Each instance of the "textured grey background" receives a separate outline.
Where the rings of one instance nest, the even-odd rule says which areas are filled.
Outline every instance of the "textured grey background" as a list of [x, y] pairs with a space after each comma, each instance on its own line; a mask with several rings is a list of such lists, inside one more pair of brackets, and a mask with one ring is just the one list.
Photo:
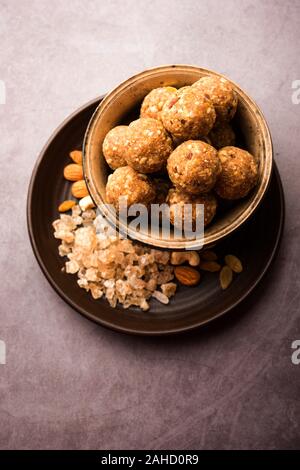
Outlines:
[[[0, 448], [67, 448], [134, 449], [295, 448], [300, 447], [300, 367], [291, 364], [291, 341], [300, 338], [299, 239], [299, 129], [300, 107], [291, 103], [292, 81], [300, 78], [300, 1], [196, 1], [184, 0], [118, 1], [0, 0], [0, 79], [6, 82], [8, 103], [0, 106], [1, 126], [0, 336], [7, 344], [7, 365], [0, 365]], [[278, 164], [286, 192], [287, 215], [284, 241], [276, 263], [254, 295], [233, 315], [187, 337], [164, 339], [146, 339], [122, 336], [99, 327], [73, 312], [55, 293], [44, 278], [33, 256], [27, 236], [25, 216], [26, 191], [33, 166], [40, 150], [52, 132], [68, 114], [89, 100], [108, 90], [131, 75], [148, 67], [167, 63], [189, 63], [211, 68], [226, 74], [242, 86], [260, 105], [270, 125]]]

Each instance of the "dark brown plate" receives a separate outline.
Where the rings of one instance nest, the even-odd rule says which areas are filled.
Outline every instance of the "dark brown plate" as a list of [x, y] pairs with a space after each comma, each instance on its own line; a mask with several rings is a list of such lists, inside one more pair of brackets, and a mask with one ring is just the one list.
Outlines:
[[70, 150], [81, 147], [85, 131], [92, 114], [101, 100], [97, 99], [77, 111], [64, 122], [50, 139], [42, 151], [34, 169], [28, 192], [27, 211], [28, 230], [34, 253], [42, 270], [50, 283], [60, 296], [76, 310], [88, 318], [104, 326], [126, 333], [146, 335], [162, 335], [183, 332], [207, 323], [229, 311], [243, 300], [253, 290], [267, 270], [278, 248], [282, 233], [284, 221], [284, 197], [279, 173], [275, 165], [269, 188], [265, 197], [255, 214], [244, 226], [215, 248], [220, 257], [230, 253], [236, 254], [244, 263], [244, 271], [236, 277], [228, 290], [221, 291], [217, 274], [204, 273], [200, 286], [189, 288], [180, 286], [176, 295], [167, 306], [151, 300], [151, 310], [146, 313], [134, 308], [124, 310], [121, 306], [113, 310], [105, 299], [95, 300], [76, 284], [76, 276], [61, 272], [65, 260], [59, 256], [57, 248], [59, 243], [53, 236], [52, 221], [58, 217], [57, 208], [60, 202], [70, 197], [70, 185], [63, 177], [63, 168], [70, 161], [68, 155]]

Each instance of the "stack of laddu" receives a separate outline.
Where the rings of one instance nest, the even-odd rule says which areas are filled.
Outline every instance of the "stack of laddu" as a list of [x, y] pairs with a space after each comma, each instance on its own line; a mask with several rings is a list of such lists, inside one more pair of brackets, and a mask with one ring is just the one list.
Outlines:
[[190, 86], [186, 86], [179, 89], [172, 87], [162, 87], [152, 90], [144, 99], [141, 107], [140, 118], [127, 125], [117, 126], [109, 131], [103, 142], [103, 154], [108, 164], [114, 171], [108, 177], [106, 189], [107, 202], [118, 208], [120, 196], [127, 198], [127, 204], [141, 203], [147, 205], [157, 202], [167, 202], [170, 207], [171, 223], [175, 223], [174, 210], [182, 206], [182, 218], [184, 213], [183, 208], [186, 203], [192, 204], [193, 222], [197, 216], [196, 204], [204, 204], [204, 221], [205, 227], [212, 221], [216, 213], [219, 199], [236, 200], [247, 196], [258, 180], [258, 163], [255, 157], [245, 150], [235, 146], [235, 134], [230, 122], [236, 113], [238, 102], [237, 94], [230, 83], [224, 78], [216, 76], [205, 76]]

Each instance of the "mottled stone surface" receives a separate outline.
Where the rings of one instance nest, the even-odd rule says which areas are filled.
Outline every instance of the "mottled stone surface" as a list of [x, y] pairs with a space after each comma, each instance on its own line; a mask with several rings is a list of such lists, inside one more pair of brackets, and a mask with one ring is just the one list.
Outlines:
[[[300, 446], [300, 366], [291, 364], [291, 341], [300, 338], [299, 240], [300, 180], [299, 144], [300, 105], [292, 104], [292, 81], [300, 78], [300, 1], [179, 1], [154, 0], [143, 2], [127, 1], [0, 0], [0, 79], [6, 83], [6, 105], [0, 105], [1, 126], [0, 337], [7, 345], [7, 365], [0, 365], [0, 448], [22, 448], [135, 449], [296, 448]], [[33, 256], [27, 235], [25, 215], [26, 192], [33, 165], [41, 148], [57, 125], [79, 106], [108, 90], [122, 80], [148, 67], [166, 63], [192, 63], [223, 72], [241, 85], [260, 105], [269, 123], [273, 138], [276, 158], [285, 188], [287, 211], [286, 228], [282, 248], [274, 266], [255, 293], [233, 315], [189, 336], [165, 339], [147, 339], [123, 336], [103, 329], [76, 314], [56, 295], [43, 276]]]

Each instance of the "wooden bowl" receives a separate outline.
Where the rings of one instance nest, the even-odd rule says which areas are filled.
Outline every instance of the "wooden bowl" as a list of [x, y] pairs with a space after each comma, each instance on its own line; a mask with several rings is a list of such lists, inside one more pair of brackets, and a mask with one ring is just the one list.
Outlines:
[[[83, 147], [83, 161], [85, 178], [90, 194], [97, 206], [101, 206], [105, 201], [105, 188], [108, 175], [112, 171], [108, 166], [102, 154], [102, 143], [108, 131], [118, 125], [128, 123], [139, 116], [139, 111], [142, 100], [152, 89], [163, 86], [173, 86], [178, 88], [186, 85], [190, 85], [205, 75], [224, 76], [210, 70], [188, 65], [169, 65], [147, 70], [132, 77], [122, 83], [108, 94], [97, 108], [90, 121], [86, 131]], [[249, 219], [261, 202], [267, 190], [272, 171], [273, 155], [271, 137], [265, 120], [259, 108], [249, 96], [232, 81], [225, 77], [232, 85], [238, 94], [239, 100], [237, 112], [233, 121], [233, 125], [237, 134], [237, 145], [246, 149], [259, 160], [259, 182], [249, 196], [233, 203], [223, 204], [213, 222], [205, 229], [204, 238], [193, 240], [163, 239], [160, 235], [152, 236], [148, 233], [127, 228], [129, 237], [157, 248], [177, 250], [190, 249], [197, 249], [210, 246], [218, 242], [236, 230]], [[127, 230], [123, 222], [117, 219], [117, 228], [122, 231]], [[106, 217], [113, 224], [113, 214], [108, 211]]]

